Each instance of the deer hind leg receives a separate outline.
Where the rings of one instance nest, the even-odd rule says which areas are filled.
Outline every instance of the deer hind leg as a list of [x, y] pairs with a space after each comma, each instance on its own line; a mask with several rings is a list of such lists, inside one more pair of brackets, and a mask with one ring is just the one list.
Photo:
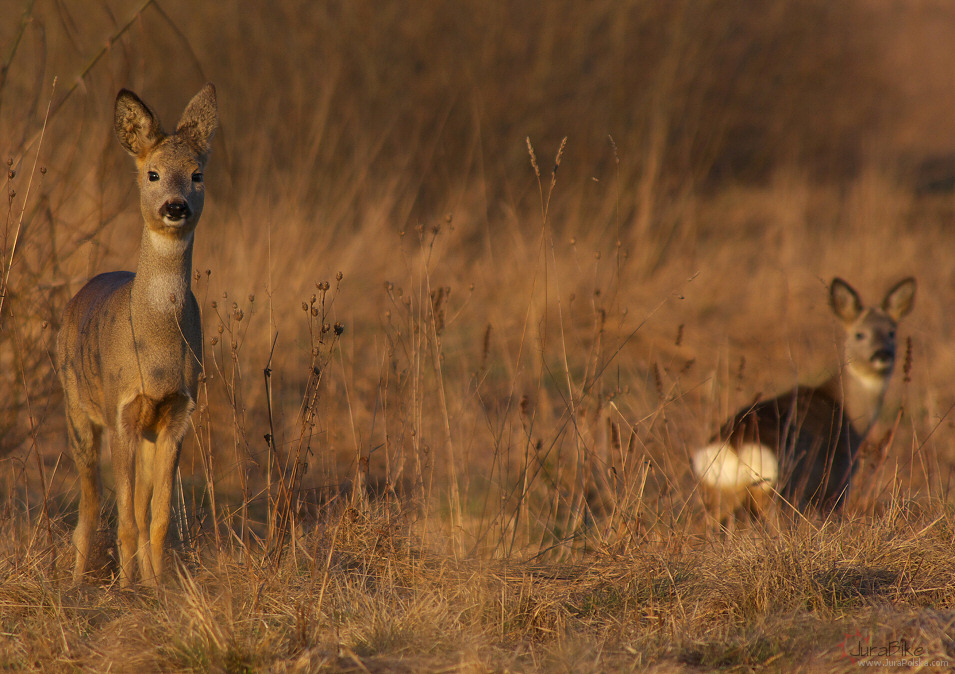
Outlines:
[[99, 461], [102, 442], [103, 428], [93, 423], [84, 411], [68, 406], [67, 421], [70, 447], [79, 476], [80, 500], [77, 525], [73, 535], [73, 542], [76, 549], [76, 557], [73, 576], [76, 583], [81, 582], [89, 563], [89, 554], [92, 538], [98, 528], [101, 496]]

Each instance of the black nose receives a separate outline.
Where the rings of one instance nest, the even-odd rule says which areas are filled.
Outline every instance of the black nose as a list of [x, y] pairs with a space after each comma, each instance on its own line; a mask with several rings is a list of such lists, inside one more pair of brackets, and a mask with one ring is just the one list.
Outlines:
[[160, 209], [160, 214], [163, 218], [175, 221], [181, 220], [187, 218], [191, 215], [191, 211], [187, 203], [183, 200], [167, 201]]
[[870, 359], [873, 363], [879, 362], [886, 363], [894, 361], [895, 355], [894, 349], [880, 349], [875, 352]]

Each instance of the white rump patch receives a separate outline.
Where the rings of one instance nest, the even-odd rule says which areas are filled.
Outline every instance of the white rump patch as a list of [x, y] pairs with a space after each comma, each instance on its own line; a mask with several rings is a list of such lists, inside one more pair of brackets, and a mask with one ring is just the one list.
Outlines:
[[778, 478], [778, 462], [772, 450], [767, 446], [753, 443], [745, 444], [738, 448], [734, 448], [727, 443], [715, 443], [706, 446], [697, 451], [692, 458], [693, 471], [703, 483], [711, 487], [723, 490], [733, 490], [753, 486], [761, 486], [767, 490], [775, 486]]

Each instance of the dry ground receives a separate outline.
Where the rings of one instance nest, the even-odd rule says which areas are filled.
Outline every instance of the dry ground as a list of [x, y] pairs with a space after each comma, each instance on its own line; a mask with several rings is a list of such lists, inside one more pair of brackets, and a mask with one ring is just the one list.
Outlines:
[[[861, 661], [903, 660], [911, 670], [955, 661], [953, 466], [955, 462], [955, 352], [947, 346], [952, 329], [955, 186], [955, 10], [941, 0], [905, 3], [760, 1], [738, 6], [716, 2], [277, 2], [51, 2], [0, 0], [0, 159], [6, 162], [0, 245], [0, 669], [53, 671], [523, 671], [704, 670], [855, 671]], [[135, 266], [140, 230], [131, 165], [110, 132], [112, 99], [122, 85], [136, 89], [168, 123], [206, 79], [217, 83], [222, 121], [207, 174], [209, 196], [197, 236], [195, 289], [204, 313], [207, 378], [181, 464], [170, 579], [159, 593], [115, 588], [110, 507], [105, 512], [97, 574], [82, 588], [69, 582], [76, 488], [50, 352], [62, 307], [92, 273]], [[802, 381], [820, 381], [839, 360], [838, 336], [825, 301], [828, 280], [844, 276], [871, 302], [902, 275], [919, 279], [916, 308], [900, 327], [904, 356], [842, 518], [789, 518], [719, 537], [705, 520], [686, 457], [739, 405]]]

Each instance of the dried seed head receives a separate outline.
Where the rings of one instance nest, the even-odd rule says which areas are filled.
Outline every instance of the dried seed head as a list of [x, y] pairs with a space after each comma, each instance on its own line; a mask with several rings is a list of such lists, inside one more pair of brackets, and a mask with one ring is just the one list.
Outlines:
[[309, 311], [309, 307], [308, 303], [303, 301], [302, 303], [302, 307], [303, 311], [307, 312]]
[[334, 326], [334, 331], [336, 336], [340, 336], [344, 331], [344, 325], [340, 322], [336, 322]]
[[39, 168], [41, 175], [45, 175], [47, 171], [47, 167], [43, 166]]
[[11, 180], [15, 178], [16, 176], [16, 171], [12, 169], [11, 168], [8, 172], [8, 179]]
[[536, 176], [540, 178], [541, 175], [536, 156], [530, 140], [529, 135], [526, 139], [526, 143], [530, 157], [530, 160]]
[[238, 305], [236, 301], [235, 300], [232, 304], [232, 308], [234, 311], [238, 309]]
[[312, 349], [312, 353], [311, 351], [313, 357], [317, 357], [320, 353], [319, 348], [318, 346], [314, 346]]
[[45, 330], [46, 329], [47, 329], [49, 325], [48, 321], [44, 320], [41, 325], [41, 328]]
[[220, 335], [223, 334], [224, 330], [224, 325], [221, 323], [219, 323], [217, 327], [217, 331]]
[[903, 368], [904, 375], [903, 380], [906, 384], [911, 382], [912, 360], [912, 342], [911, 337], [906, 337], [906, 347]]
[[310, 303], [313, 304], [317, 301], [317, 295], [313, 294], [312, 294], [310, 299]]
[[250, 293], [248, 297], [248, 299], [250, 303], [254, 303], [255, 299], [255, 295]]
[[343, 278], [343, 273], [340, 271], [338, 271], [336, 275], [336, 280], [340, 282]]
[[210, 341], [212, 346], [216, 346], [218, 344], [219, 340], [218, 336], [213, 336]]
[[311, 307], [311, 315], [316, 318], [319, 314], [319, 309], [313, 306], [314, 307]]
[[176, 303], [176, 299], [175, 294], [172, 294], [172, 292], [169, 296], [169, 300], [171, 304], [175, 304]]
[[242, 320], [244, 316], [244, 312], [241, 310], [236, 310], [233, 314], [233, 318], [238, 322]]
[[331, 327], [328, 323], [324, 323], [322, 327], [322, 333], [326, 333], [330, 331]]
[[213, 300], [211, 303], [212, 310], [213, 309], [217, 309], [218, 305], [217, 306], [217, 301]]
[[201, 274], [199, 270], [196, 270], [194, 274], [194, 281], [198, 283], [201, 279]]

